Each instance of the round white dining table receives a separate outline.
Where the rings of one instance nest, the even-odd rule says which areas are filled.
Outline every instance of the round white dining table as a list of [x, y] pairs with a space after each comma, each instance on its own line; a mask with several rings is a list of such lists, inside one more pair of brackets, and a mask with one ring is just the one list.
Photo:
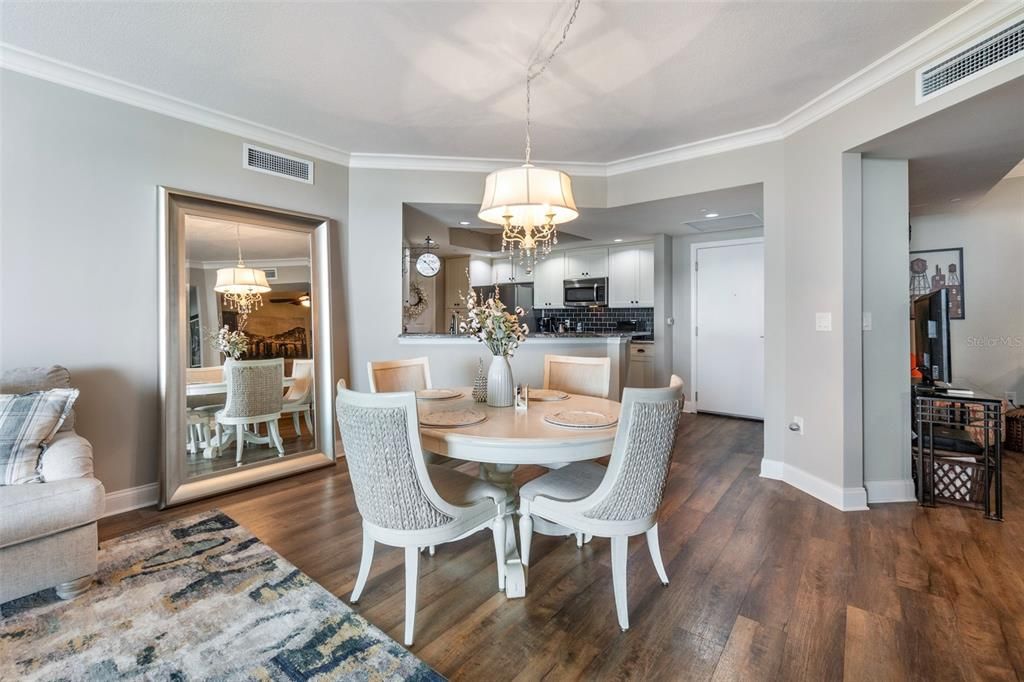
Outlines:
[[[469, 426], [445, 428], [420, 426], [421, 442], [425, 451], [465, 461], [481, 463], [481, 477], [507, 490], [512, 500], [516, 500], [518, 491], [514, 481], [514, 470], [522, 464], [549, 465], [597, 459], [611, 454], [618, 424], [603, 428], [570, 428], [555, 425], [545, 421], [545, 416], [556, 412], [570, 410], [585, 410], [598, 412], [618, 418], [621, 406], [617, 401], [571, 394], [568, 399], [553, 401], [530, 401], [525, 412], [512, 407], [496, 408], [471, 400], [472, 388], [460, 388], [463, 397], [444, 400], [418, 400], [420, 418], [431, 412], [473, 408], [487, 416], [484, 421]], [[513, 519], [514, 505], [510, 505], [510, 513], [506, 518], [506, 597], [513, 598], [525, 596], [525, 573], [518, 550]]]

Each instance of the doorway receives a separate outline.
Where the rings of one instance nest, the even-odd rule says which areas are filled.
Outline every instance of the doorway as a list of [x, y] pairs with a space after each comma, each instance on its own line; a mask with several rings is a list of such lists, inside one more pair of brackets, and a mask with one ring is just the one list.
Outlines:
[[691, 246], [692, 283], [691, 339], [694, 399], [697, 411], [758, 419], [764, 419], [764, 247], [762, 237], [727, 241], [698, 243]]

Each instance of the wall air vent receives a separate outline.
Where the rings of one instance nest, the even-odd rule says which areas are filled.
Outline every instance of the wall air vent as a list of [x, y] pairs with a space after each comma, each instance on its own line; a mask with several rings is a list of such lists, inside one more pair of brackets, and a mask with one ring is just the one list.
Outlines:
[[970, 45], [947, 55], [918, 70], [916, 82], [917, 86], [916, 100], [920, 103], [992, 70], [1024, 56], [1024, 20], [1018, 19], [990, 31]]
[[760, 216], [754, 213], [746, 213], [734, 215], [700, 219], [686, 222], [685, 225], [698, 232], [705, 233], [718, 232], [741, 229], [763, 227], [763, 222]]
[[246, 143], [243, 146], [243, 168], [310, 184], [314, 183], [314, 165], [312, 161], [291, 156]]
[[270, 268], [260, 268], [266, 274], [268, 281], [274, 281], [278, 279], [278, 270], [275, 266]]

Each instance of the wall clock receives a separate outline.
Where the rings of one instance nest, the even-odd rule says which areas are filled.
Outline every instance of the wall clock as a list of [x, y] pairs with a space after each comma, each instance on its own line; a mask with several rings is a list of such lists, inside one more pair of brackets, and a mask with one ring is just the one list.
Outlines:
[[417, 258], [416, 265], [417, 272], [424, 277], [432, 277], [438, 274], [441, 265], [439, 257], [432, 253], [424, 253]]

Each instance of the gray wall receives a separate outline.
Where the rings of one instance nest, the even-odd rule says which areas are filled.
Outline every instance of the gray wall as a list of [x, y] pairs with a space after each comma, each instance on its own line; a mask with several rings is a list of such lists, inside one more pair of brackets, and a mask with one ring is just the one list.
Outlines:
[[871, 330], [863, 330], [863, 371], [864, 383], [863, 406], [864, 479], [870, 501], [911, 499], [913, 490], [910, 474], [910, 348], [908, 274], [908, 231], [909, 199], [908, 162], [903, 160], [864, 159], [862, 163], [863, 285], [863, 312], [871, 314]]
[[1019, 405], [1024, 399], [1024, 290], [1020, 283], [1020, 274], [1024, 259], [1024, 176], [1002, 181], [976, 203], [944, 214], [919, 217], [910, 221], [913, 226], [911, 248], [915, 250], [964, 247], [964, 266], [965, 320], [951, 320], [952, 369], [955, 380], [969, 382], [997, 396], [1002, 396], [1008, 391], [1016, 391]]
[[[241, 169], [241, 138], [3, 70], [0, 91], [3, 145], [0, 166], [3, 182], [0, 270], [0, 367], [62, 363], [70, 368], [74, 384], [80, 388], [78, 430], [94, 444], [97, 473], [109, 492], [156, 482], [160, 407], [157, 389], [157, 185], [162, 185], [328, 216], [338, 222], [335, 323], [343, 321], [340, 251], [348, 209], [348, 169], [318, 160], [315, 185], [311, 186]], [[347, 352], [344, 329], [336, 323], [335, 367], [343, 367]]]

